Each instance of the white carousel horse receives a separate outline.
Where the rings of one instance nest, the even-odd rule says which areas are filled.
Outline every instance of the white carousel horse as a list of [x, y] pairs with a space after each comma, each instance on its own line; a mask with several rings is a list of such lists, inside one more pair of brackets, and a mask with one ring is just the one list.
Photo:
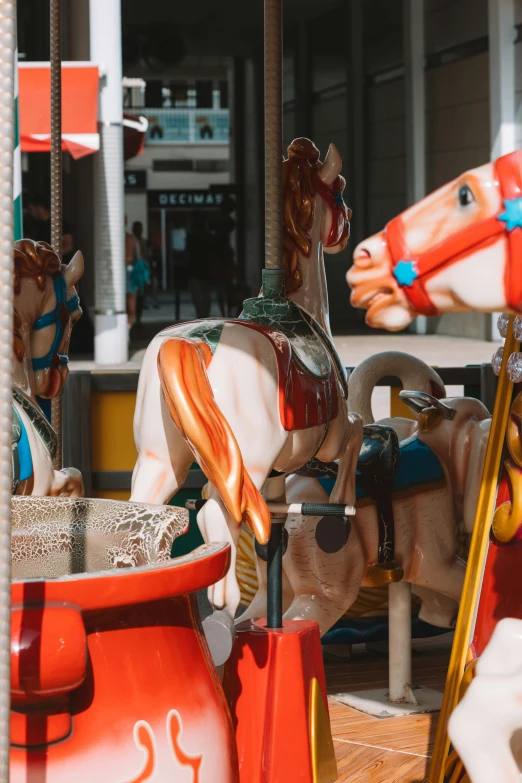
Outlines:
[[392, 220], [385, 229], [360, 243], [354, 251], [353, 265], [347, 274], [347, 281], [352, 289], [351, 300], [353, 305], [367, 310], [366, 321], [371, 326], [394, 331], [406, 328], [418, 313], [430, 316], [448, 312], [472, 311], [487, 312], [522, 312], [522, 277], [519, 260], [522, 244], [522, 149], [464, 174], [420, 201]]
[[[421, 599], [420, 620], [441, 627], [452, 627], [455, 622], [465, 574], [465, 564], [459, 556], [462, 534], [471, 534], [490, 425], [489, 413], [480, 401], [470, 398], [449, 398], [442, 402], [421, 392], [421, 397], [408, 393], [421, 410], [418, 429], [401, 443], [397, 480], [391, 496], [394, 533], [394, 559], [402, 568], [404, 580], [412, 583], [412, 592]], [[347, 541], [342, 546], [328, 545], [327, 525], [333, 539], [335, 519], [325, 518], [321, 539], [318, 535], [321, 518], [289, 515], [285, 528], [288, 534], [288, 547], [283, 559], [284, 579], [285, 619], [315, 619], [323, 635], [354, 603], [361, 587], [377, 586], [375, 567], [379, 543], [378, 507], [368, 495], [362, 493], [357, 502], [357, 510]], [[328, 503], [328, 492], [318, 479], [293, 475], [287, 479], [287, 502]], [[266, 565], [257, 557], [258, 592], [240, 620], [266, 615]], [[387, 424], [402, 426], [406, 419], [387, 419]]]
[[194, 457], [210, 480], [209, 499], [197, 518], [205, 541], [227, 540], [233, 542], [231, 567], [225, 579], [209, 589], [209, 598], [214, 607], [225, 607], [233, 617], [240, 598], [235, 572], [235, 553], [242, 520], [253, 529], [260, 544], [267, 543], [271, 520], [260, 490], [268, 500], [284, 500], [286, 475], [315, 457], [327, 462], [340, 458], [340, 468], [331, 501], [351, 505], [355, 499], [355, 465], [362, 438], [361, 417], [348, 415], [346, 379], [330, 335], [323, 249], [333, 254], [345, 248], [349, 231], [349, 214], [342, 197], [341, 159], [333, 144], [323, 164], [319, 160], [319, 150], [307, 139], [296, 139], [288, 149], [289, 158], [283, 162], [284, 216], [284, 280], [280, 271], [264, 270], [262, 297], [247, 302], [239, 320], [210, 319], [172, 327], [158, 334], [147, 349], [140, 375], [134, 423], [138, 460], [133, 473], [131, 501], [166, 503], [183, 484]]
[[67, 266], [61, 265], [57, 256], [50, 246], [45, 243], [25, 239], [15, 243], [14, 260], [13, 427], [13, 495], [58, 495], [83, 497], [83, 484], [81, 474], [73, 468], [57, 471], [53, 468], [53, 457], [56, 452], [56, 434], [38, 404], [37, 397], [51, 399], [60, 393], [68, 374], [68, 350], [72, 325], [81, 315], [79, 300], [74, 286], [83, 274], [84, 263], [82, 254], [78, 251]]
[[522, 772], [522, 620], [509, 618], [500, 621], [496, 627], [489, 643], [477, 662], [473, 672], [474, 676], [462, 700], [452, 714], [448, 726], [449, 736], [467, 774], [458, 781], [476, 783], [521, 783]]

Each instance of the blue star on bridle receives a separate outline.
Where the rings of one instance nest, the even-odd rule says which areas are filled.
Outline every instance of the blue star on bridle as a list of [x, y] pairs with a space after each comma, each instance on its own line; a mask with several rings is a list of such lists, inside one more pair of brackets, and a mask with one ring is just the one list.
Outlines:
[[505, 212], [501, 213], [498, 217], [499, 220], [505, 222], [508, 231], [512, 231], [514, 228], [521, 227], [522, 229], [522, 197], [504, 200]]
[[418, 276], [418, 272], [416, 266], [415, 261], [411, 260], [408, 261], [404, 260], [399, 260], [393, 270], [393, 274], [399, 286], [410, 286]]

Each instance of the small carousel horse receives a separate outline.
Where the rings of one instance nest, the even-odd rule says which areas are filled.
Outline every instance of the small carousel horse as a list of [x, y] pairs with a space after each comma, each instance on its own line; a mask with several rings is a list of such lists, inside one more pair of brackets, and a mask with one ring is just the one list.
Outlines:
[[14, 335], [13, 358], [13, 495], [50, 495], [83, 496], [83, 484], [81, 474], [73, 468], [57, 471], [52, 466], [57, 447], [56, 434], [38, 404], [37, 397], [51, 399], [60, 393], [68, 374], [68, 360], [67, 353], [73, 324], [81, 315], [79, 300], [74, 286], [83, 274], [84, 263], [82, 254], [78, 251], [67, 266], [61, 265], [58, 256], [47, 243], [27, 239], [16, 242], [14, 248]]
[[131, 501], [165, 503], [183, 484], [194, 456], [210, 481], [209, 499], [197, 518], [205, 541], [227, 540], [234, 543], [231, 568], [225, 579], [208, 591], [213, 606], [224, 607], [234, 615], [240, 596], [235, 574], [235, 552], [243, 520], [252, 528], [260, 545], [268, 542], [271, 518], [261, 492], [270, 500], [285, 500], [285, 476], [315, 457], [325, 461], [340, 460], [338, 477], [332, 493], [332, 501], [351, 505], [355, 500], [355, 465], [362, 438], [361, 417], [348, 415], [346, 378], [330, 334], [323, 252], [336, 253], [345, 249], [349, 233], [349, 211], [343, 201], [344, 180], [340, 176], [342, 161], [333, 144], [323, 164], [319, 160], [319, 152], [309, 139], [296, 139], [288, 149], [288, 159], [283, 162], [284, 216], [284, 270], [264, 270], [262, 296], [247, 301], [238, 320], [210, 319], [172, 327], [158, 334], [147, 350], [140, 375], [134, 424], [138, 457], [133, 476]]
[[404, 329], [419, 314], [431, 316], [447, 312], [475, 311], [484, 312], [522, 312], [522, 268], [520, 264], [522, 245], [522, 149], [468, 172], [423, 199], [392, 220], [385, 229], [360, 243], [354, 251], [352, 268], [347, 272], [347, 280], [352, 290], [351, 304], [367, 310], [366, 321], [370, 326], [394, 331]]

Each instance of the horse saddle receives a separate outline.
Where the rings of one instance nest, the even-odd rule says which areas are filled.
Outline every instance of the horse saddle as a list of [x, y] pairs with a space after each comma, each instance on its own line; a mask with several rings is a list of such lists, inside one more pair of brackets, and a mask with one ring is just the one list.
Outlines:
[[12, 408], [12, 494], [16, 494], [17, 489], [20, 483], [30, 478], [33, 473], [33, 466], [31, 453], [26, 428], [13, 403]]

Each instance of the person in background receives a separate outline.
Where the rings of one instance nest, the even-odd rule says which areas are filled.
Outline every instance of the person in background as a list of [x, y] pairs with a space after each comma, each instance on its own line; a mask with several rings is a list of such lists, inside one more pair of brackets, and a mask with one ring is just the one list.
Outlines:
[[211, 255], [212, 251], [210, 234], [207, 230], [204, 217], [197, 212], [194, 216], [191, 230], [187, 237], [187, 250], [189, 269], [188, 287], [191, 294], [198, 319], [209, 317], [211, 308], [212, 274], [210, 268]]
[[153, 307], [158, 308], [159, 304], [156, 291], [157, 281], [154, 273], [156, 264], [152, 263], [153, 268], [151, 271], [150, 254], [148, 244], [143, 235], [143, 224], [139, 221], [134, 221], [132, 228], [132, 232], [134, 239], [134, 261], [135, 265], [139, 263], [140, 271], [135, 270], [135, 276], [138, 274], [142, 275], [142, 279], [138, 283], [136, 314], [137, 318], [137, 323], [141, 324], [141, 317], [147, 295], [151, 296]]
[[[24, 235], [27, 237], [36, 241], [43, 241], [51, 245], [51, 215], [49, 201], [44, 197], [40, 195], [33, 195], [28, 202], [27, 211], [29, 218], [26, 226], [24, 223]], [[63, 218], [62, 225], [62, 262], [67, 264], [74, 254], [74, 247], [73, 238], [69, 223], [66, 218]]]
[[[135, 323], [136, 317], [136, 306], [137, 294], [135, 285], [133, 279], [133, 270], [135, 253], [134, 238], [133, 234], [125, 230], [125, 253], [126, 277], [126, 305], [129, 331]], [[127, 216], [125, 216], [125, 229], [127, 228]]]

